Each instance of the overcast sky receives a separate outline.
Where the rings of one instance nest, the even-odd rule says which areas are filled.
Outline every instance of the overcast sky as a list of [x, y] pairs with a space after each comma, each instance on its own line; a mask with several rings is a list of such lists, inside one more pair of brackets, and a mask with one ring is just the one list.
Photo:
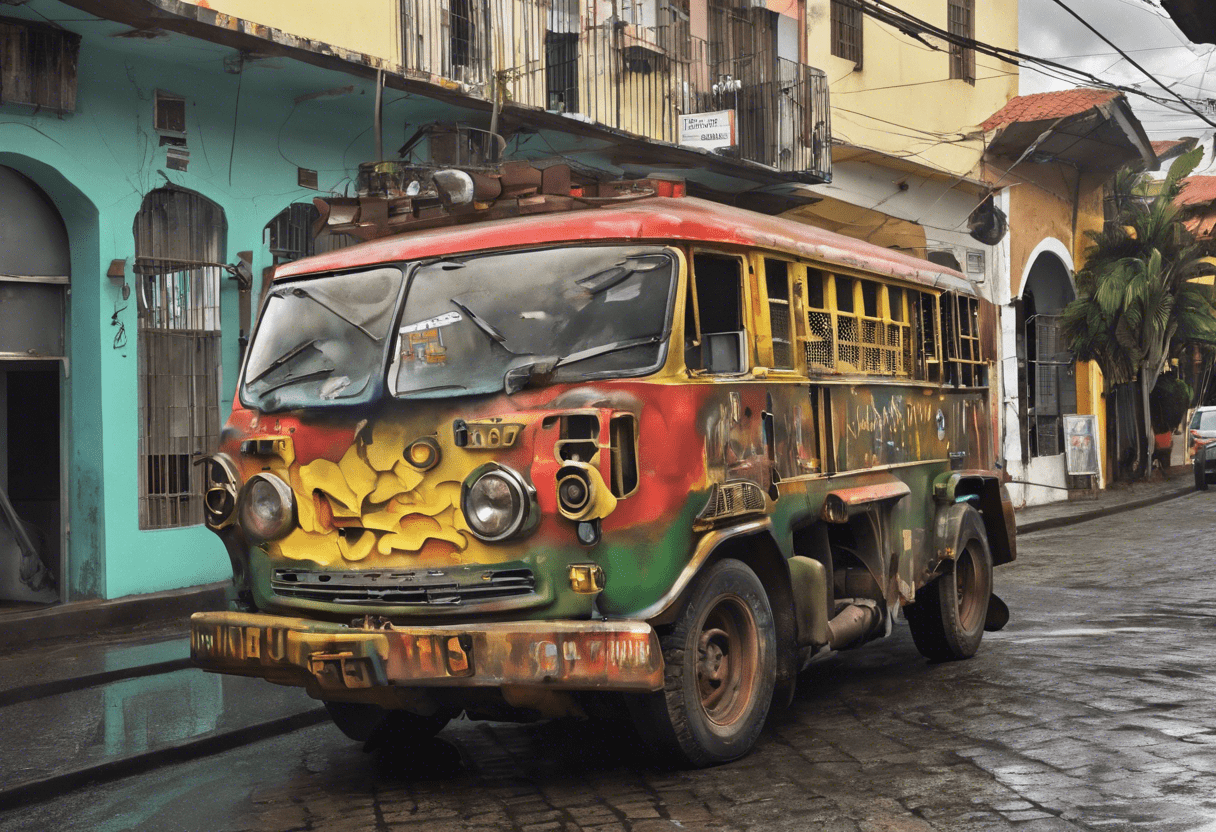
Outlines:
[[[1187, 99], [1216, 99], [1216, 45], [1189, 43], [1154, 0], [1062, 0], [1161, 81]], [[1064, 11], [1054, 0], [1019, 0], [1020, 51], [1093, 73], [1110, 82], [1133, 86], [1166, 98], [1167, 94]], [[1213, 129], [1178, 103], [1171, 109], [1129, 94], [1129, 101], [1153, 141], [1194, 135], [1205, 138], [1210, 152]], [[1020, 86], [1023, 94], [1066, 88], [1074, 84], [1026, 68], [1021, 71]], [[1216, 122], [1216, 105], [1206, 114]], [[980, 57], [982, 63], [995, 63], [995, 59]]]

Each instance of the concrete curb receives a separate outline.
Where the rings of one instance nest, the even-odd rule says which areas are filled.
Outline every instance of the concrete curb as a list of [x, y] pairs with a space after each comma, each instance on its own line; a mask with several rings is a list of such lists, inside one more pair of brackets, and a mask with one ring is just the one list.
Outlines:
[[1184, 496], [1195, 491], [1193, 484], [1149, 497], [1124, 502], [1070, 515], [1017, 524], [1018, 535], [1049, 529], [1062, 527], [1097, 519], [1126, 511], [1154, 505]]
[[184, 623], [193, 612], [226, 608], [225, 589], [229, 582], [223, 582], [102, 601], [71, 602], [35, 610], [0, 615], [0, 652], [36, 641], [72, 636], [105, 630], [180, 619]]

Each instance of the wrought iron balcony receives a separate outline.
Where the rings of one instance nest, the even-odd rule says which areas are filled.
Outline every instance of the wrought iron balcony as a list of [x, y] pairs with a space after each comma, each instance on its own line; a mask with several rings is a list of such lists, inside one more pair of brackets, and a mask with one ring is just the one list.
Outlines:
[[669, 5], [628, 4], [626, 17], [603, 15], [612, 8], [593, 0], [402, 0], [404, 72], [490, 101], [496, 92], [507, 105], [538, 108], [661, 143], [681, 144], [680, 116], [719, 111], [734, 111], [734, 143], [714, 151], [821, 182], [830, 179], [831, 130], [827, 80], [821, 70], [776, 56], [771, 50], [754, 48], [764, 37], [738, 37], [739, 21], [734, 21], [730, 41], [693, 38], [688, 21], [677, 18]]

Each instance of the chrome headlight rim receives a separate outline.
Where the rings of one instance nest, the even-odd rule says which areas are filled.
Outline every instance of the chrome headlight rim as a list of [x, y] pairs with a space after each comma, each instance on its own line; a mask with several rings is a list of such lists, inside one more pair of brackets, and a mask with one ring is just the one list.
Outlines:
[[[235, 464], [229, 456], [223, 453], [216, 453], [204, 459], [205, 473], [205, 485], [203, 505], [203, 512], [206, 525], [215, 531], [236, 524], [239, 514], [240, 478]], [[230, 506], [225, 513], [222, 509], [214, 507], [213, 500], [230, 500]], [[216, 468], [223, 478], [215, 476]]]
[[[538, 516], [535, 489], [516, 471], [508, 467], [495, 463], [486, 463], [474, 469], [463, 481], [461, 495], [461, 510], [470, 533], [483, 542], [498, 542], [522, 535], [531, 530], [536, 524]], [[505, 530], [497, 534], [486, 534], [477, 528], [469, 503], [470, 494], [474, 486], [487, 476], [494, 476], [505, 482], [511, 491], [516, 509], [511, 522]]]
[[[282, 538], [296, 526], [296, 505], [294, 493], [290, 487], [282, 478], [270, 473], [258, 473], [251, 477], [244, 485], [241, 491], [236, 513], [241, 528], [247, 537], [260, 542], [266, 542]], [[246, 516], [255, 486], [263, 482], [269, 484], [278, 496], [282, 507], [282, 517], [270, 534], [263, 534], [254, 529]]]

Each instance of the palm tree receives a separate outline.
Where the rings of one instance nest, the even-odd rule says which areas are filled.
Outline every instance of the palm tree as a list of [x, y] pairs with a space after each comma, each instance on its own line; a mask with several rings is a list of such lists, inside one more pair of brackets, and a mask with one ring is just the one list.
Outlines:
[[1215, 270], [1200, 261], [1202, 250], [1184, 225], [1175, 201], [1185, 179], [1203, 157], [1201, 147], [1175, 160], [1157, 195], [1151, 196], [1149, 179], [1145, 174], [1123, 170], [1112, 183], [1117, 213], [1116, 221], [1108, 222], [1101, 232], [1086, 232], [1092, 244], [1085, 250], [1086, 264], [1077, 275], [1077, 298], [1062, 311], [1062, 331], [1078, 359], [1097, 361], [1109, 384], [1139, 382], [1144, 414], [1145, 451], [1141, 459], [1148, 473], [1154, 441], [1149, 402], [1150, 395], [1169, 358], [1189, 344], [1216, 344], [1216, 310], [1211, 287], [1190, 281], [1195, 277]]

